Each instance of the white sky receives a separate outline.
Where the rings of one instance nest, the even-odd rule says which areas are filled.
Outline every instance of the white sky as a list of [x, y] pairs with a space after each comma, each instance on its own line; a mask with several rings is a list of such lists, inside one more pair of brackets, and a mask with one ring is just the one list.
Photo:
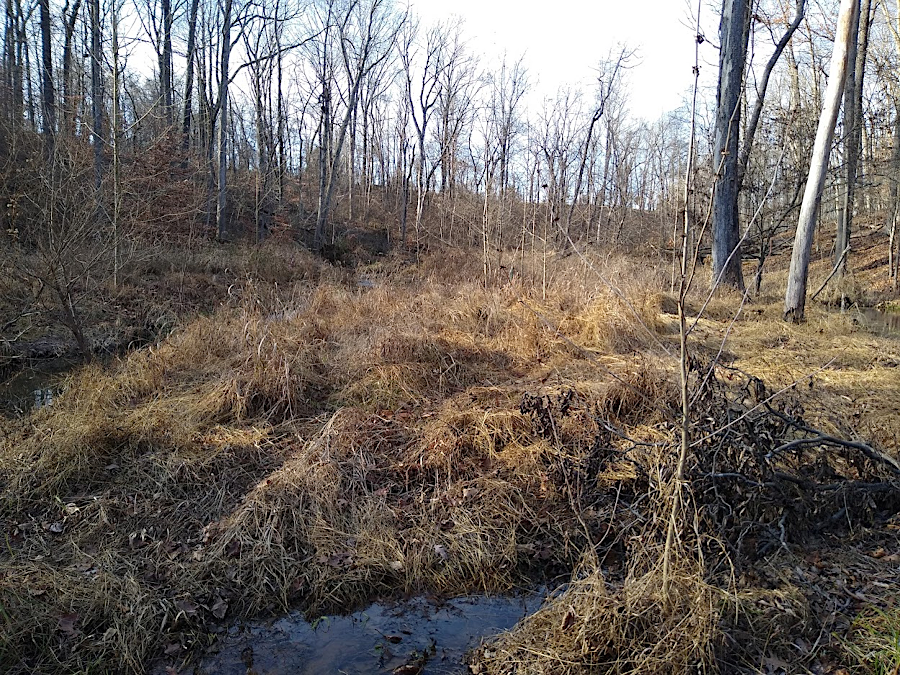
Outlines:
[[[506, 52], [513, 59], [524, 53], [532, 83], [537, 82], [541, 96], [552, 96], [562, 84], [585, 84], [587, 93], [596, 76], [593, 69], [619, 42], [637, 50], [637, 65], [628, 73], [630, 109], [639, 116], [655, 121], [663, 112], [678, 108], [693, 83], [694, 33], [687, 0], [437, 0], [411, 0], [412, 9], [427, 24], [456, 14], [465, 20], [465, 33], [473, 50], [491, 58]], [[707, 44], [700, 57], [715, 58]], [[713, 20], [717, 27], [719, 17], [705, 16], [703, 24]], [[700, 72], [711, 70], [708, 64]]]

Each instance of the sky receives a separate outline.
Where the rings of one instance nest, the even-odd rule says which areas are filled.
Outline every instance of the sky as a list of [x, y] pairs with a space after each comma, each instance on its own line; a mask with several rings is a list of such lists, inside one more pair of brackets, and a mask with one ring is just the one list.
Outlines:
[[[662, 113], [679, 108], [693, 84], [694, 30], [691, 9], [685, 0], [520, 0], [411, 0], [411, 7], [425, 24], [455, 15], [463, 17], [470, 47], [489, 58], [499, 56], [505, 51], [513, 59], [524, 53], [532, 81], [537, 80], [539, 96], [551, 96], [564, 84], [590, 86], [596, 79], [596, 64], [620, 43], [636, 50], [635, 66], [628, 72], [630, 108], [635, 115], [655, 121]], [[715, 58], [707, 44], [700, 60]], [[718, 17], [707, 16], [703, 22], [717, 25]], [[701, 73], [715, 69], [708, 63], [701, 66]]]

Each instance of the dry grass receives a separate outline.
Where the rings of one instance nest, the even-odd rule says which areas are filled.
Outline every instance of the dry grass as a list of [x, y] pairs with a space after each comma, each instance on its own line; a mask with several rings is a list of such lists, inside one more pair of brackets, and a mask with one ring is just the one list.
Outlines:
[[673, 576], [668, 597], [662, 594], [660, 569], [655, 569], [639, 577], [630, 578], [620, 587], [610, 587], [599, 572], [593, 572], [585, 578], [576, 580], [535, 614], [520, 622], [515, 629], [479, 650], [472, 671], [478, 673], [537, 675], [564, 675], [586, 673], [691, 673], [715, 671], [715, 652], [721, 636], [718, 624], [717, 591], [704, 583], [699, 569], [683, 569]]
[[[16, 664], [10, 672], [141, 672], [163, 651], [175, 662], [206, 646], [209, 626], [298, 605], [314, 612], [341, 609], [391, 594], [502, 592], [539, 579], [577, 574], [565, 594], [481, 655], [484, 672], [682, 672], [714, 668], [724, 637], [752, 611], [726, 598], [736, 587], [717, 566], [696, 563], [696, 550], [711, 556], [717, 531], [704, 520], [707, 492], [688, 500], [699, 515], [683, 538], [670, 598], [660, 597], [659, 547], [669, 501], [676, 416], [671, 299], [661, 293], [666, 276], [638, 260], [559, 258], [543, 269], [521, 263], [518, 277], [485, 289], [477, 260], [460, 251], [429, 255], [415, 267], [393, 254], [363, 272], [375, 287], [360, 289], [350, 275], [292, 259], [268, 268], [263, 252], [160, 268], [157, 277], [221, 275], [229, 280], [228, 300], [213, 314], [176, 328], [166, 339], [106, 367], [90, 366], [72, 375], [55, 406], [3, 427], [0, 437], [0, 511], [9, 544], [0, 554], [0, 662]], [[892, 345], [822, 313], [803, 326], [781, 325], [773, 301], [748, 307], [730, 329], [725, 361], [778, 386], [819, 367], [813, 391], [799, 390], [812, 422], [836, 433], [847, 431], [890, 452], [897, 418], [879, 386], [891, 391]], [[736, 302], [728, 297], [715, 299], [693, 336], [701, 361], [717, 353]], [[703, 407], [698, 427], [712, 428], [727, 407], [745, 405], [734, 392]], [[724, 391], [741, 376], [719, 369], [716, 380]], [[859, 413], [848, 418], [836, 408], [849, 395]], [[754, 636], [776, 630], [754, 619]], [[691, 476], [697, 486], [705, 485], [698, 460]], [[590, 267], [617, 283], [613, 290], [601, 283]], [[736, 435], [736, 457], [752, 441]]]
[[[202, 626], [229, 617], [282, 609], [296, 602], [314, 610], [347, 607], [383, 593], [504, 591], [542, 570], [569, 570], [579, 558], [587, 537], [567, 486], [567, 470], [589, 457], [597, 428], [591, 417], [594, 405], [626, 419], [634, 398], [654, 400], [661, 377], [646, 379], [653, 366], [622, 353], [638, 346], [640, 331], [617, 313], [618, 301], [601, 292], [588, 292], [562, 269], [563, 289], [542, 300], [521, 289], [498, 294], [473, 281], [450, 281], [436, 264], [421, 278], [393, 284], [373, 270], [376, 288], [362, 291], [338, 279], [281, 295], [255, 281], [232, 288], [237, 304], [174, 331], [166, 340], [108, 367], [88, 366], [70, 377], [55, 406], [35, 413], [1, 442], [2, 508], [11, 544], [2, 555], [3, 654], [22, 671], [65, 672], [80, 669], [140, 671], [164, 647], [174, 656], [203, 645]], [[571, 416], [551, 435], [519, 408], [525, 392], [557, 397], [572, 389]], [[601, 367], [581, 368], [590, 375], [573, 380], [573, 347], [547, 325], [562, 325], [581, 351], [605, 355]], [[627, 388], [608, 377], [618, 371]]]

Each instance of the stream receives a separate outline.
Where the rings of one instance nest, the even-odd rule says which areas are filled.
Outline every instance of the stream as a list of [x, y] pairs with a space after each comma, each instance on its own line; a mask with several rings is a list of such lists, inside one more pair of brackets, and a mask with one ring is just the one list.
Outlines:
[[900, 312], [892, 311], [885, 311], [874, 308], [863, 308], [858, 311], [858, 320], [861, 326], [871, 332], [882, 336], [895, 337], [900, 337]]
[[30, 361], [25, 368], [4, 378], [0, 376], [0, 414], [11, 416], [21, 415], [32, 410], [52, 405], [54, 398], [60, 391], [59, 384], [66, 374], [81, 362], [76, 359], [68, 358], [50, 358]]
[[254, 622], [231, 627], [203, 659], [194, 671], [196, 675], [245, 675], [251, 672], [260, 675], [390, 674], [413, 675], [446, 675], [468, 673], [465, 661], [467, 652], [479, 646], [482, 640], [509, 628], [538, 609], [544, 598], [544, 593], [517, 597], [468, 596], [440, 602], [421, 597], [398, 603], [377, 603], [348, 616], [325, 616], [311, 624], [297, 611], [270, 622]]

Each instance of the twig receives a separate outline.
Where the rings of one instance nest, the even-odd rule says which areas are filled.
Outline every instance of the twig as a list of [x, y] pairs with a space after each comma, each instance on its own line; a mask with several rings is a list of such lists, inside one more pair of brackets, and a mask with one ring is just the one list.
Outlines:
[[[686, 295], [693, 276], [697, 258], [695, 250], [690, 279], [688, 275], [687, 262], [688, 216], [687, 199], [694, 170], [693, 154], [689, 153], [685, 177], [685, 214], [683, 247], [681, 261], [681, 275], [678, 302], [679, 334], [679, 360], [681, 411], [681, 421], [680, 448], [676, 469], [672, 481], [674, 490], [663, 555], [662, 592], [664, 602], [671, 603], [670, 588], [672, 561], [675, 551], [675, 541], [678, 536], [678, 521], [682, 504], [682, 495], [687, 457], [690, 449], [690, 418], [688, 332], [686, 327], [685, 306]], [[691, 116], [691, 148], [693, 147], [696, 121], [696, 106], [699, 78], [699, 39], [695, 45], [693, 97]], [[696, 34], [700, 36], [700, 11], [703, 4], [698, 0]]]
[[813, 301], [822, 292], [829, 282], [841, 268], [850, 250], [849, 244], [843, 251], [838, 261], [835, 265], [831, 272], [818, 289], [811, 297], [809, 301]]
[[[793, 388], [799, 383], [812, 378], [817, 374], [828, 368], [834, 362], [833, 358], [820, 368], [785, 386], [757, 404], [733, 420], [700, 438], [695, 440], [691, 443], [691, 447], [695, 447], [725, 431], [736, 424], [740, 422], [761, 408], [765, 407], [775, 414], [779, 414], [767, 404], [772, 401], [785, 392]], [[738, 371], [739, 369], [719, 365], [733, 370]]]
[[854, 449], [861, 451], [865, 456], [874, 461], [884, 464], [895, 474], [900, 475], [900, 465], [892, 458], [879, 452], [865, 443], [850, 441], [821, 433], [815, 437], [798, 439], [783, 444], [766, 454], [766, 459], [770, 459], [775, 455], [799, 447], [811, 445], [829, 445]]

